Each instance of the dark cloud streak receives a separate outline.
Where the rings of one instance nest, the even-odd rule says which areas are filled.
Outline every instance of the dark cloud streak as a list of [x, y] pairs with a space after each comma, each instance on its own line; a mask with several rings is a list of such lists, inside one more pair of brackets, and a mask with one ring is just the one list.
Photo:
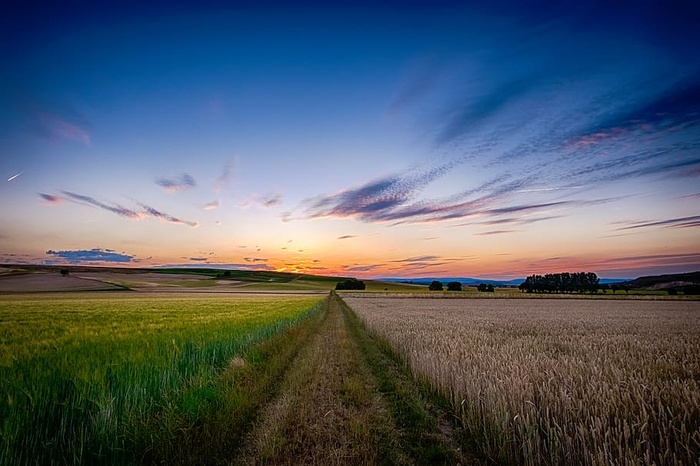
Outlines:
[[134, 210], [115, 203], [108, 204], [97, 200], [93, 197], [68, 191], [61, 191], [63, 197], [40, 193], [39, 196], [47, 202], [54, 204], [58, 203], [62, 198], [75, 203], [88, 206], [97, 207], [106, 211], [113, 213], [130, 220], [140, 220], [148, 217], [152, 217], [164, 220], [171, 223], [187, 225], [195, 228], [199, 226], [199, 223], [195, 221], [187, 221], [160, 211], [143, 203], [138, 203], [142, 210]]
[[189, 174], [185, 173], [175, 178], [161, 178], [156, 180], [156, 184], [163, 188], [165, 190], [169, 192], [175, 192], [187, 190], [196, 187], [196, 182], [193, 177]]

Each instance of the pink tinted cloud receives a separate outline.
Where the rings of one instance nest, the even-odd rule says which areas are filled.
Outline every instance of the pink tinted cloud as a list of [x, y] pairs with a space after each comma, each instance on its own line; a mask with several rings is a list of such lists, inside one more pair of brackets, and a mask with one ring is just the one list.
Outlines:
[[48, 137], [52, 140], [65, 140], [78, 142], [86, 146], [91, 146], [91, 137], [86, 128], [77, 123], [68, 121], [50, 113], [43, 112], [39, 114], [39, 119]]
[[170, 222], [170, 223], [187, 225], [191, 227], [195, 228], [199, 227], [199, 222], [195, 221], [189, 221], [178, 218], [166, 213], [157, 210], [149, 206], [144, 204], [139, 205], [144, 209], [144, 213], [150, 216]]
[[278, 206], [283, 202], [281, 194], [271, 192], [260, 196], [254, 196], [250, 198], [241, 204], [241, 207], [245, 208], [249, 207], [253, 205], [258, 205], [267, 208], [272, 208]]
[[219, 206], [220, 208], [220, 201], [218, 200], [214, 200], [216, 201], [209, 202], [203, 205], [202, 209], [205, 210], [213, 210], [218, 208]]
[[60, 203], [63, 199], [61, 197], [43, 193], [39, 193], [39, 195], [43, 200], [46, 204], [53, 205]]

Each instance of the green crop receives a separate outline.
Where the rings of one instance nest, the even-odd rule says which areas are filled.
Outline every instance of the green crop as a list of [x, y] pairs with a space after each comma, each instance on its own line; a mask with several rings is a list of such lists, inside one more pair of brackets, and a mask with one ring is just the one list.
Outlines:
[[80, 295], [0, 297], [0, 464], [72, 464], [90, 462], [129, 463], [135, 445], [147, 445], [153, 435], [154, 418], [159, 420], [158, 430], [164, 431], [197, 419], [216, 409], [220, 400], [214, 382], [218, 374], [242, 357], [252, 345], [299, 321], [317, 309], [322, 301], [320, 297], [203, 295], [177, 296], [150, 296]]

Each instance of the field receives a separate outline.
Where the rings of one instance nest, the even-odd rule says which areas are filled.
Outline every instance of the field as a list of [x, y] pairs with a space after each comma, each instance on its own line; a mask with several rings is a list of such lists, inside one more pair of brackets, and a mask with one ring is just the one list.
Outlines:
[[[55, 266], [0, 266], [0, 294], [90, 291], [134, 291], [183, 293], [181, 292], [228, 293], [258, 291], [283, 292], [331, 291], [342, 278], [280, 272], [202, 269], [133, 269], [71, 266], [63, 269], [69, 271], [69, 275], [63, 276], [59, 273], [62, 268]], [[426, 286], [367, 280], [367, 291], [417, 292], [427, 290]]]
[[232, 381], [244, 378], [246, 364], [255, 362], [254, 346], [320, 310], [323, 296], [180, 295], [139, 295], [119, 293], [72, 293], [62, 295], [0, 296], [0, 464], [70, 464], [91, 463], [130, 464], [138, 459], [156, 462], [171, 458], [180, 458], [193, 442], [207, 440], [210, 451], [219, 439], [217, 435], [234, 433], [228, 419], [243, 419], [250, 407], [259, 403], [250, 393], [264, 388], [257, 380], [252, 388], [236, 392]]
[[700, 301], [569, 299], [425, 299], [343, 294], [343, 299], [365, 323], [369, 331], [387, 340], [416, 376], [447, 398], [465, 434], [464, 445], [470, 445], [495, 462], [535, 465], [546, 464], [695, 464], [700, 456]]
[[325, 465], [370, 464], [544, 464], [693, 464], [700, 453], [700, 303], [688, 296], [554, 295], [523, 294], [506, 288], [492, 293], [427, 292], [427, 287], [368, 281], [367, 291], [331, 292], [337, 278], [267, 272], [235, 272], [223, 277], [210, 270], [136, 271], [76, 268], [64, 277], [50, 269], [9, 270], [0, 279], [0, 365], [0, 466], [40, 464], [217, 464]]

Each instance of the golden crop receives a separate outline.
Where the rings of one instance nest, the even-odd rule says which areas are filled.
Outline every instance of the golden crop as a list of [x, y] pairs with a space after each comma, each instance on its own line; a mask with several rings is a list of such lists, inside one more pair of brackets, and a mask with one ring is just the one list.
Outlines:
[[532, 465], [549, 464], [694, 464], [700, 457], [700, 301], [513, 300], [423, 299], [348, 297], [343, 298], [364, 321], [370, 330], [388, 340], [417, 375], [450, 400], [464, 428], [488, 456], [503, 461]]

